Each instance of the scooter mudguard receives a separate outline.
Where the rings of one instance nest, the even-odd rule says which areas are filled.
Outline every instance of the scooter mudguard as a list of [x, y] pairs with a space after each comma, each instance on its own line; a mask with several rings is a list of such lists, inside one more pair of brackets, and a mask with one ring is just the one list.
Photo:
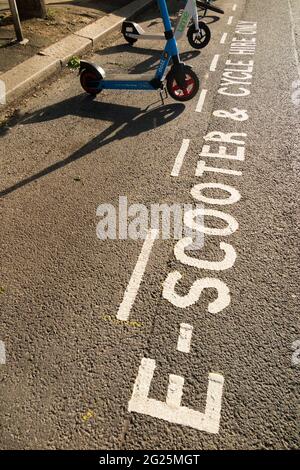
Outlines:
[[80, 60], [80, 68], [79, 70], [80, 74], [83, 70], [85, 70], [89, 72], [94, 72], [97, 76], [99, 79], [99, 81], [105, 79], [105, 72], [99, 65], [89, 62]]
[[142, 27], [138, 24], [130, 21], [124, 21], [122, 25], [122, 33], [125, 37], [128, 34], [141, 35], [145, 34], [145, 32]]

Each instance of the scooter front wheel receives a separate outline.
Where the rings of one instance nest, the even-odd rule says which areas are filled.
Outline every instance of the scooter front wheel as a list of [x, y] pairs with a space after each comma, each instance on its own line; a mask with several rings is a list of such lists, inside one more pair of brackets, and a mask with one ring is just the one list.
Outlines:
[[80, 75], [80, 82], [82, 87], [87, 93], [92, 95], [94, 96], [98, 94], [101, 90], [99, 86], [100, 80], [99, 82], [99, 77], [95, 72], [87, 70], [83, 70]]
[[199, 79], [193, 70], [189, 68], [185, 68], [185, 86], [183, 87], [176, 82], [176, 78], [174, 74], [170, 73], [167, 77], [167, 89], [169, 94], [174, 100], [184, 102], [192, 99], [198, 92], [200, 85]]
[[191, 46], [196, 49], [201, 49], [207, 46], [210, 41], [211, 37], [211, 33], [209, 28], [206, 23], [202, 22], [199, 22], [199, 31], [197, 32], [194, 24], [191, 25], [188, 30], [187, 35], [188, 41]]

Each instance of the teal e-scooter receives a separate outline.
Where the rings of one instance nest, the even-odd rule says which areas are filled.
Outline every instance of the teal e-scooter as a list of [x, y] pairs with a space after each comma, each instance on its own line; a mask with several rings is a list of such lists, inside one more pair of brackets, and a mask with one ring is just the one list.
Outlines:
[[[165, 34], [166, 44], [161, 56], [159, 64], [155, 73], [150, 74], [108, 75], [99, 65], [84, 61], [80, 61], [80, 81], [83, 88], [86, 92], [92, 95], [96, 95], [103, 90], [107, 89], [116, 90], [129, 90], [148, 91], [159, 90], [163, 101], [163, 90], [167, 91], [174, 100], [183, 102], [191, 99], [197, 94], [200, 84], [197, 76], [191, 66], [187, 65], [181, 61], [175, 36], [172, 29], [170, 18], [166, 2], [166, 0], [157, 0], [160, 10], [164, 26]], [[170, 61], [172, 61], [172, 65], [169, 71], [167, 71]]]

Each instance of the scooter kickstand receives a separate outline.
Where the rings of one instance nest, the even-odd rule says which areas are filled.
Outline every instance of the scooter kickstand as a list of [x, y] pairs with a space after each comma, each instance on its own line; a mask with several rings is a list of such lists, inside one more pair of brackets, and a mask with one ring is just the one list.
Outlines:
[[161, 89], [160, 90], [160, 96], [162, 104], [163, 106], [165, 103], [165, 101], [164, 100], [168, 98], [168, 94], [166, 86], [165, 86]]

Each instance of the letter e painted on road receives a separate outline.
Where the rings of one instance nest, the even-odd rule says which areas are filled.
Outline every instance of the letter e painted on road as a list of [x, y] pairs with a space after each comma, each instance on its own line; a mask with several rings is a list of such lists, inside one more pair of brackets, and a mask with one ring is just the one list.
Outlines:
[[134, 386], [132, 395], [128, 405], [129, 412], [135, 412], [183, 426], [187, 426], [202, 431], [215, 434], [219, 432], [219, 428], [221, 412], [221, 404], [224, 380], [222, 375], [214, 373], [209, 374], [206, 403], [204, 413], [181, 405], [181, 399], [183, 394], [184, 378], [177, 375], [170, 375], [166, 401], [164, 402], [155, 399], [149, 398], [149, 392], [156, 365], [155, 360], [151, 359], [143, 358], [140, 365], [139, 370]]

